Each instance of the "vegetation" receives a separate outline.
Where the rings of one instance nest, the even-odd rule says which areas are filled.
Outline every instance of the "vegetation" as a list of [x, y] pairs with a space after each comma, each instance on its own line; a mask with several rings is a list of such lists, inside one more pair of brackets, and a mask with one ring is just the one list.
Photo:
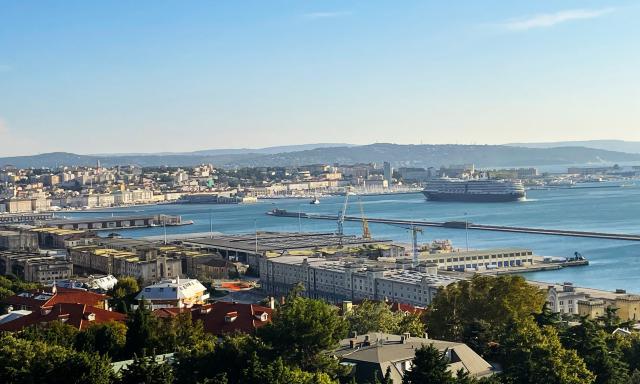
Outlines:
[[[30, 327], [18, 333], [0, 335], [0, 383], [134, 383], [157, 384], [226, 383], [309, 384], [352, 383], [350, 372], [328, 354], [349, 331], [361, 333], [373, 332], [408, 333], [421, 336], [425, 326], [419, 316], [392, 312], [386, 303], [366, 301], [343, 316], [332, 306], [323, 301], [301, 297], [302, 287], [297, 287], [275, 311], [271, 323], [261, 328], [256, 335], [231, 334], [219, 341], [204, 331], [202, 323], [193, 321], [189, 312], [165, 319], [154, 316], [145, 304], [130, 313], [126, 324], [114, 322], [92, 325], [80, 331], [62, 322], [55, 322]], [[545, 306], [543, 294], [518, 276], [478, 277], [442, 288], [424, 317], [432, 338], [465, 342], [488, 361], [497, 363], [504, 371], [488, 378], [477, 379], [462, 371], [452, 374], [445, 354], [429, 345], [416, 349], [413, 367], [404, 377], [403, 383], [484, 384], [617, 384], [640, 383], [640, 334], [614, 335], [612, 330], [629, 324], [620, 320], [615, 309], [609, 310], [599, 319], [573, 317], [571, 324]], [[123, 280], [115, 290], [121, 299], [133, 295], [134, 280]], [[133, 359], [117, 376], [111, 371], [110, 361]], [[370, 383], [390, 383], [391, 371], [372, 376]], [[153, 356], [163, 353], [174, 353], [173, 359], [158, 362]], [[0, 284], [18, 286], [20, 282], [5, 278]]]
[[9, 275], [10, 276], [0, 276], [0, 301], [19, 292], [39, 288], [38, 284], [26, 282]]
[[418, 314], [405, 314], [401, 312], [392, 312], [389, 305], [383, 302], [365, 300], [359, 305], [353, 308], [350, 312], [346, 314], [346, 319], [348, 323], [351, 333], [362, 334], [373, 332], [380, 332], [396, 334], [410, 333], [413, 336], [423, 336], [425, 329], [424, 323]]
[[10, 335], [0, 336], [0, 383], [25, 383], [62, 384], [86, 383], [107, 384], [112, 382], [113, 376], [108, 358], [85, 352], [79, 352], [72, 349], [36, 340], [34, 341], [16, 338]]

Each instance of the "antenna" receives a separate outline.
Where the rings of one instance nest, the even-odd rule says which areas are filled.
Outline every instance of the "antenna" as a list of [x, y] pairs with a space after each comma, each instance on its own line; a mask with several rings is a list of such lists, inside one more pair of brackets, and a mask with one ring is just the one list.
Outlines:
[[255, 254], [257, 257], [258, 253], [258, 242], [257, 225], [257, 219], [254, 219], [254, 223], [255, 241]]
[[166, 222], [166, 218], [163, 214], [162, 218], [164, 234], [164, 245], [168, 244], [167, 243], [167, 237]]
[[212, 209], [210, 209], [209, 212], [209, 237], [211, 238], [213, 237], [213, 233], [212, 218], [213, 220], [212, 213]]

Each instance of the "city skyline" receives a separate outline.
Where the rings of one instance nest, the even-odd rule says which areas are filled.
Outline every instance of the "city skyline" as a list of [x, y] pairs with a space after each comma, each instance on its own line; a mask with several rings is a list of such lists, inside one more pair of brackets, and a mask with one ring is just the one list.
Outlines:
[[286, 2], [233, 4], [193, 2], [187, 7], [176, 4], [148, 2], [99, 4], [79, 3], [13, 3], [1, 1], [0, 35], [0, 157], [58, 151], [81, 153], [181, 152], [217, 148], [251, 148], [319, 142], [366, 144], [371, 142], [489, 144], [567, 140], [612, 139], [640, 140], [640, 87], [638, 40], [640, 29], [636, 22], [640, 9], [631, 2], [539, 2], [527, 4], [482, 3], [432, 4], [410, 1], [397, 4], [330, 1], [319, 3]]

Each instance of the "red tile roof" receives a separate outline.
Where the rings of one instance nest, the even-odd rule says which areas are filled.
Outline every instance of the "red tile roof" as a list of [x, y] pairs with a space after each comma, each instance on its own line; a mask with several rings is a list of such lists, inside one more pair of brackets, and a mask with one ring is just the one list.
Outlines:
[[92, 324], [98, 324], [110, 321], [126, 321], [126, 315], [118, 312], [109, 311], [83, 304], [73, 303], [59, 303], [49, 307], [37, 309], [30, 314], [21, 317], [6, 323], [0, 324], [0, 331], [18, 331], [26, 327], [54, 321], [62, 321], [69, 325], [81, 330]]
[[2, 302], [17, 308], [25, 307], [26, 309], [33, 310], [44, 307], [49, 307], [61, 303], [75, 303], [84, 304], [88, 306], [102, 307], [104, 302], [109, 298], [107, 295], [100, 294], [89, 291], [68, 288], [56, 287], [55, 293], [50, 286], [46, 288], [37, 290], [31, 290], [24, 292], [5, 298]]
[[205, 331], [216, 335], [222, 335], [235, 332], [253, 333], [259, 328], [267, 324], [271, 321], [272, 309], [254, 304], [245, 304], [226, 302], [215, 302], [215, 303], [203, 305], [197, 305], [189, 309], [181, 308], [165, 308], [156, 310], [152, 313], [161, 318], [168, 318], [176, 316], [187, 311], [191, 312], [193, 321], [203, 321], [203, 326]]

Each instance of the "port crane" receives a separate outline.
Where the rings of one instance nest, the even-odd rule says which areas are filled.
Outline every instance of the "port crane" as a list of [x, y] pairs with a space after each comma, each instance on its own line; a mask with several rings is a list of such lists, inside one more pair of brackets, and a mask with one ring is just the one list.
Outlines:
[[339, 245], [342, 246], [342, 242], [344, 234], [344, 223], [348, 204], [349, 192], [345, 193], [345, 199], [343, 203], [342, 210], [339, 212], [337, 224], [338, 228], [337, 233], [339, 237]]
[[362, 201], [359, 196], [358, 199], [362, 220], [362, 235], [363, 239], [371, 239], [371, 233], [368, 224], [368, 222], [365, 216]]
[[[413, 266], [417, 266], [419, 262], [419, 253], [417, 237], [418, 233], [422, 234], [424, 230], [412, 223], [410, 226], [395, 224], [389, 224], [409, 230], [412, 236], [412, 246]], [[349, 193], [347, 191], [342, 207], [342, 209], [339, 213], [337, 223], [338, 229], [337, 233], [339, 237], [339, 244], [341, 247], [344, 234], [344, 223], [348, 206]], [[358, 197], [362, 219], [363, 238], [370, 239], [371, 235], [365, 215], [361, 199]]]

